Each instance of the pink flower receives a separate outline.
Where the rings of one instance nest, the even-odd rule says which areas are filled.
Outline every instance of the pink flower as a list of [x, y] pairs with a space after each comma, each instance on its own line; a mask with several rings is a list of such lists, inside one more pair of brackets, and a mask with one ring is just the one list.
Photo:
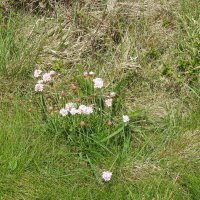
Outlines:
[[70, 102], [71, 103], [67, 103], [65, 106], [65, 108], [69, 113], [71, 109], [75, 107], [74, 103]]
[[94, 88], [102, 88], [103, 86], [103, 80], [100, 78], [97, 78], [93, 79], [94, 84]]
[[38, 69], [34, 71], [34, 76], [35, 78], [39, 77], [42, 72], [43, 71]]
[[86, 110], [86, 106], [84, 105], [80, 105], [79, 108], [80, 113], [83, 114], [84, 114], [85, 110]]
[[102, 179], [107, 182], [111, 180], [112, 174], [112, 172], [108, 171], [104, 171], [102, 174]]
[[90, 106], [89, 106], [85, 109], [85, 113], [83, 114], [89, 115], [93, 113], [93, 108]]
[[127, 115], [123, 115], [123, 122], [125, 123], [129, 122], [130, 119], [129, 118]]
[[69, 111], [71, 115], [75, 115], [80, 113], [80, 111], [79, 110], [75, 108], [71, 108], [71, 110]]
[[111, 107], [112, 105], [112, 101], [114, 100], [110, 99], [106, 99], [108, 100], [105, 100], [105, 103], [107, 107]]
[[59, 112], [60, 115], [64, 117], [64, 116], [68, 115], [68, 111], [66, 109], [62, 108]]
[[43, 76], [43, 81], [46, 82], [47, 82], [52, 80], [51, 75], [50, 73], [45, 73]]
[[84, 114], [88, 115], [93, 113], [93, 109], [92, 106], [89, 106], [81, 105], [80, 104], [79, 109], [80, 114]]
[[38, 92], [42, 92], [43, 90], [44, 85], [41, 83], [37, 83], [35, 86], [35, 91]]

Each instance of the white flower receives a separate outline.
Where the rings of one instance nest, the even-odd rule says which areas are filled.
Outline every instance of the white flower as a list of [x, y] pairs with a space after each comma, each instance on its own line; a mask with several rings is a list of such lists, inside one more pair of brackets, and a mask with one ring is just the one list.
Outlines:
[[116, 93], [114, 92], [110, 92], [110, 97], [112, 98], [116, 96]]
[[107, 107], [111, 107], [112, 105], [112, 101], [114, 100], [110, 99], [106, 99], [108, 100], [105, 100], [105, 103]]
[[103, 80], [100, 78], [97, 78], [93, 79], [94, 84], [94, 88], [102, 88], [103, 86]]
[[38, 84], [42, 84], [43, 82], [43, 80], [38, 80], [37, 82]]
[[53, 75], [57, 73], [53, 70], [52, 70], [48, 73], [51, 75]]
[[41, 83], [37, 83], [35, 86], [35, 91], [38, 92], [42, 92], [43, 90], [44, 85]]
[[91, 76], [95, 75], [95, 73], [91, 71], [89, 73], [90, 77]]
[[51, 75], [50, 73], [45, 73], [43, 76], [43, 81], [46, 82], [47, 82], [52, 80]]
[[124, 123], [129, 122], [130, 119], [129, 118], [127, 115], [123, 115], [123, 121]]
[[86, 70], [83, 74], [84, 76], [88, 76], [88, 72]]
[[59, 112], [62, 117], [63, 115], [63, 117], [67, 115], [68, 115], [68, 111], [66, 109], [62, 108]]
[[86, 108], [86, 106], [84, 105], [80, 105], [79, 108], [80, 113], [83, 114], [84, 114], [84, 112]]
[[68, 102], [65, 106], [65, 108], [68, 112], [69, 111], [76, 106], [75, 105], [75, 104], [71, 102], [69, 104]]
[[43, 71], [38, 69], [34, 71], [34, 76], [35, 78], [39, 77], [42, 72]]
[[89, 106], [81, 105], [80, 104], [79, 109], [80, 114], [84, 114], [88, 115], [93, 113], [93, 109], [92, 106]]
[[80, 111], [79, 110], [75, 108], [71, 108], [70, 113], [71, 115], [75, 115], [80, 113]]
[[111, 180], [112, 174], [112, 172], [108, 171], [104, 171], [102, 174], [102, 179], [107, 182]]
[[89, 115], [93, 113], [93, 108], [90, 106], [89, 105], [86, 109], [84, 114]]

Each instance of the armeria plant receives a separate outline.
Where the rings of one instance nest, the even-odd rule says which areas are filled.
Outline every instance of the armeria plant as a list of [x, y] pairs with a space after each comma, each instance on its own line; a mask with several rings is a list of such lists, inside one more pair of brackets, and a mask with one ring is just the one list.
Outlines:
[[40, 103], [48, 129], [48, 132], [58, 133], [62, 133], [72, 145], [74, 145], [78, 148], [80, 148], [82, 153], [91, 153], [95, 149], [96, 152], [111, 152], [110, 147], [116, 147], [121, 149], [127, 148], [130, 137], [129, 128], [129, 117], [126, 112], [122, 99], [117, 89], [113, 87], [109, 92], [109, 86], [106, 86], [104, 80], [98, 76], [93, 72], [84, 72], [80, 69], [75, 72], [73, 78], [72, 76], [66, 85], [65, 81], [63, 76], [54, 71], [45, 72], [37, 68], [34, 73], [34, 77], [37, 81], [35, 87], [35, 91], [41, 99]]

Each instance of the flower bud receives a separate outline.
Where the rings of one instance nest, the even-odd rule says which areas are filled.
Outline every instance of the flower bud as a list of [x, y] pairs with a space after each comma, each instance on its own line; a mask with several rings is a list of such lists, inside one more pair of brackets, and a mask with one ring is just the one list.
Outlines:
[[71, 84], [71, 88], [74, 92], [75, 91], [77, 90], [77, 86], [73, 83]]
[[114, 125], [113, 124], [111, 120], [110, 120], [106, 123], [110, 126]]
[[76, 98], [74, 101], [77, 103], [81, 103], [81, 99], [80, 98]]
[[80, 122], [81, 127], [85, 127], [86, 125], [87, 124], [83, 121]]
[[114, 92], [110, 92], [110, 96], [111, 98], [115, 98], [116, 97], [116, 93]]
[[64, 91], [61, 92], [61, 97], [64, 97], [65, 95]]
[[51, 105], [48, 109], [50, 112], [53, 111], [53, 107]]

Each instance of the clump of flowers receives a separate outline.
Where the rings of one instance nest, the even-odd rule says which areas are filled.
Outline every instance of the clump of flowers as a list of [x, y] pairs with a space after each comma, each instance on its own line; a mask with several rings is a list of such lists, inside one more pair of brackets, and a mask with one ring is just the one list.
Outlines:
[[46, 83], [52, 81], [52, 76], [56, 74], [56, 72], [52, 70], [50, 72], [42, 74], [42, 70], [38, 69], [37, 68], [34, 72], [34, 75], [32, 75], [36, 78], [40, 77], [42, 75], [42, 78], [41, 80], [38, 80], [35, 86], [35, 91], [38, 92], [42, 92], [44, 88], [44, 83]]
[[[60, 113], [60, 115], [64, 117], [65, 116], [69, 114], [74, 115], [80, 114], [89, 115], [93, 113], [93, 107], [91, 106], [80, 105], [77, 109], [76, 106], [76, 104], [69, 102], [71, 103], [67, 103], [64, 108], [61, 109], [59, 113]], [[62, 114], [65, 113], [64, 115]]]
[[[89, 148], [93, 144], [99, 153], [101, 149], [102, 152], [109, 151], [109, 145], [121, 145], [130, 134], [126, 134], [129, 130], [128, 122], [130, 121], [129, 116], [124, 113], [124, 106], [118, 98], [120, 93], [114, 89], [114, 91], [110, 91], [105, 87], [104, 80], [91, 71], [89, 72], [85, 71], [77, 75], [74, 79], [70, 79], [67, 86], [65, 79], [65, 82], [61, 80], [55, 81], [60, 76], [56, 76], [56, 72], [52, 70], [50, 71], [43, 71], [39, 69], [36, 69], [33, 75], [36, 80], [35, 91], [41, 94], [39, 96], [42, 103], [42, 112], [48, 111], [44, 118], [49, 126], [49, 130], [53, 132], [59, 131], [76, 144], [79, 148], [83, 148], [84, 152], [95, 148]], [[102, 174], [102, 179], [106, 182], [110, 181], [113, 173], [109, 171], [104, 171]], [[52, 84], [54, 80], [55, 84]], [[58, 84], [61, 87], [57, 87]], [[50, 111], [51, 115], [48, 115]], [[49, 85], [52, 87], [47, 87]]]
[[[112, 127], [115, 123], [112, 117], [116, 118], [116, 116], [112, 116], [113, 106], [115, 104], [115, 100], [117, 96], [116, 92], [111, 91], [108, 95], [102, 96], [102, 92], [100, 92], [99, 97], [96, 95], [96, 91], [99, 91], [99, 89], [103, 89], [104, 85], [104, 83], [103, 79], [98, 77], [94, 77], [95, 73], [92, 71], [89, 72], [85, 71], [82, 76], [85, 77], [86, 81], [89, 81], [89, 83], [93, 83], [94, 92], [96, 96], [91, 97], [89, 96], [85, 98], [91, 99], [94, 101], [86, 103], [89, 105], [83, 104], [83, 103], [79, 95], [78, 97], [79, 101], [74, 100], [73, 102], [64, 103], [66, 104], [58, 110], [58, 112], [61, 117], [72, 116], [89, 116], [93, 114], [95, 116], [99, 115], [99, 120], [101, 120], [96, 123], [101, 123], [105, 121], [104, 123], [110, 127]], [[38, 69], [36, 69], [33, 76], [36, 78], [40, 78], [37, 82], [35, 86], [35, 91], [38, 92], [43, 92], [45, 85], [46, 85], [54, 80], [54, 76], [56, 72], [52, 70], [47, 72], [43, 72], [42, 70]], [[70, 89], [74, 91], [75, 90], [80, 90], [81, 86], [80, 88], [74, 81], [71, 85]], [[130, 120], [128, 115], [123, 115], [122, 118], [122, 123], [127, 124]], [[104, 99], [104, 103], [105, 107], [112, 108], [111, 110], [106, 110], [102, 107], [102, 103], [96, 103], [98, 102], [102, 102], [102, 99]], [[60, 98], [64, 99], [67, 93], [62, 90], [60, 93], [61, 94]], [[92, 79], [88, 78], [86, 77], [91, 77]], [[112, 113], [108, 114], [106, 114], [110, 112]], [[82, 122], [84, 119], [83, 117]]]

